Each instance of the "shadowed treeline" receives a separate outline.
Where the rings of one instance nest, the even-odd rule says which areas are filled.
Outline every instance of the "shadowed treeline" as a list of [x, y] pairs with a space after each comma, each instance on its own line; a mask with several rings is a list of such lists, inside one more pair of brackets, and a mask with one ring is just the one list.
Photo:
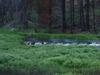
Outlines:
[[2, 27], [6, 26], [7, 27], [12, 27], [16, 28], [25, 29], [31, 28], [32, 29], [36, 32], [41, 32], [58, 33], [85, 33], [87, 32], [96, 33], [100, 31], [100, 25], [99, 27], [100, 21], [100, 13], [99, 15], [100, 9], [100, 4], [99, 6], [100, 1], [98, 0], [0, 0], [0, 26]]

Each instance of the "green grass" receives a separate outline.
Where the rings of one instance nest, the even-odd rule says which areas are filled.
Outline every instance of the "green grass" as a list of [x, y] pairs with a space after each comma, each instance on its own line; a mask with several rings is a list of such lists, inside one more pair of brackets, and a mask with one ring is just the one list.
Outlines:
[[11, 72], [12, 74], [13, 75], [33, 75], [31, 74], [36, 75], [36, 74], [43, 75], [83, 75], [83, 71], [85, 75], [89, 74], [91, 72], [99, 71], [100, 74], [100, 48], [96, 47], [82, 46], [67, 46], [69, 47], [61, 46], [52, 45], [36, 46], [27, 46], [22, 43], [22, 39], [24, 38], [24, 34], [23, 33], [7, 31], [3, 30], [0, 30], [0, 73], [6, 73]]
[[7, 30], [3, 29], [0, 29], [1, 34], [2, 32], [6, 34], [18, 34], [18, 35], [26, 37], [26, 36], [31, 35], [32, 35], [33, 38], [45, 40], [52, 39], [63, 39], [76, 40], [100, 40], [100, 35], [92, 34], [56, 34], [42, 33], [35, 33], [32, 31], [27, 31], [27, 32], [23, 30], [24, 31], [17, 31], [17, 30], [12, 32], [12, 31]]
[[64, 39], [77, 40], [100, 40], [100, 36], [95, 35], [91, 34], [49, 34], [39, 33], [35, 33], [34, 35], [33, 33], [33, 38], [44, 39], [44, 40], [49, 39]]

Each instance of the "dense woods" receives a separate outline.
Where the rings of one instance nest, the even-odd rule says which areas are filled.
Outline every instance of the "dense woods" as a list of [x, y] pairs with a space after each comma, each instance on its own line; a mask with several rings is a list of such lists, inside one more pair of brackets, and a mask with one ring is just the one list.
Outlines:
[[23, 29], [32, 29], [36, 32], [40, 32], [57, 33], [87, 33], [87, 32], [91, 33], [95, 33], [100, 32], [100, 4], [99, 6], [100, 1], [98, 0], [0, 0], [0, 27], [7, 27]]

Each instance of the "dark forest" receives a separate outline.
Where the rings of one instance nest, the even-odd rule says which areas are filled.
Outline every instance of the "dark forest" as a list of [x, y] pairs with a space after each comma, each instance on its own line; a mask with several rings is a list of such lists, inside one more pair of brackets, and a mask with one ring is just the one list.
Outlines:
[[0, 27], [7, 26], [16, 28], [16, 27], [21, 29], [25, 29], [34, 28], [32, 29], [36, 32], [40, 32], [53, 33], [86, 33], [98, 33], [100, 30], [100, 1], [98, 0], [40, 0], [42, 1], [38, 0], [0, 0]]

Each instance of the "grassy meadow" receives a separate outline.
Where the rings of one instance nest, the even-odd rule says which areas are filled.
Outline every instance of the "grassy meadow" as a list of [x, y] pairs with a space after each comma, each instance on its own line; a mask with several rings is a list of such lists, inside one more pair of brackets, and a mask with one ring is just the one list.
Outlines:
[[[72, 45], [74, 46], [63, 46], [51, 45], [33, 46], [28, 46], [24, 45], [23, 40], [26, 34], [24, 33], [18, 32], [14, 32], [6, 30], [0, 30], [0, 75], [99, 75], [100, 73], [100, 47], [82, 46], [78, 46]], [[91, 39], [99, 39], [99, 37], [92, 35], [90, 35]], [[45, 35], [43, 34], [34, 34], [41, 38], [41, 35]], [[69, 36], [64, 37], [64, 35], [59, 36], [62, 37], [66, 38]], [[78, 37], [79, 38], [84, 39], [83, 37]], [[86, 35], [83, 36], [86, 37], [88, 36]], [[46, 35], [50, 36], [49, 34]], [[87, 38], [85, 39], [89, 40]], [[71, 34], [70, 37], [72, 36]], [[52, 36], [55, 37], [57, 36]], [[75, 38], [77, 39], [77, 37]], [[92, 36], [94, 37], [91, 37]]]

